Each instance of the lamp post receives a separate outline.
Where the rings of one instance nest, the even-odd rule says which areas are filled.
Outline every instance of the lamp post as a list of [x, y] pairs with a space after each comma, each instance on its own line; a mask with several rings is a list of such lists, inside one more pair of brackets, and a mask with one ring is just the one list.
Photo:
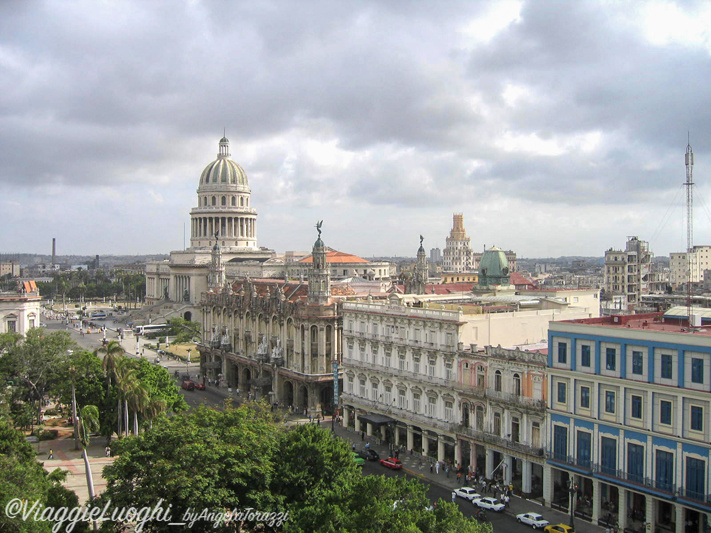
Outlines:
[[189, 366], [191, 358], [191, 350], [189, 347], [186, 362], [186, 372], [189, 379]]
[[574, 517], [575, 497], [577, 490], [577, 485], [574, 481], [572, 474], [569, 480], [569, 489], [568, 489], [570, 497], [569, 509], [570, 511], [570, 522], [569, 524], [572, 529], [574, 529]]

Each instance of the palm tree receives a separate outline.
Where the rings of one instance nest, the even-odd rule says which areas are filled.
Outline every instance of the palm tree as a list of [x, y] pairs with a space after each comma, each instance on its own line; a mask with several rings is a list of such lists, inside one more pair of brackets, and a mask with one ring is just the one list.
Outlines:
[[[107, 375], [109, 392], [110, 392], [112, 376], [117, 380], [117, 374], [121, 365], [122, 365], [125, 351], [118, 341], [111, 341], [105, 346], [103, 346], [97, 350], [97, 354], [104, 354], [102, 362], [102, 368]], [[119, 436], [121, 432], [121, 401], [119, 397], [117, 412], [117, 436]]]
[[81, 447], [82, 445], [82, 454], [84, 461], [89, 495], [92, 501], [95, 497], [93, 479], [87, 453], [87, 447], [89, 446], [91, 433], [95, 432], [99, 430], [99, 411], [97, 407], [93, 405], [88, 405], [81, 409], [80, 415], [78, 419]]
[[[129, 432], [127, 392], [135, 380], [135, 371], [129, 365], [129, 360], [126, 358], [121, 358], [115, 370], [116, 385], [118, 392], [118, 423], [119, 425], [118, 432], [119, 437], [123, 431], [127, 436]], [[124, 423], [122, 429], [121, 425], [122, 417]]]
[[138, 381], [133, 381], [128, 387], [126, 394], [128, 405], [133, 410], [133, 417], [134, 435], [138, 436], [138, 414], [143, 412], [147, 407], [150, 399], [148, 390], [145, 385]]
[[154, 397], [149, 399], [148, 403], [145, 410], [145, 414], [149, 422], [149, 429], [150, 427], [152, 430], [153, 420], [155, 418], [167, 410], [167, 402], [162, 398]]

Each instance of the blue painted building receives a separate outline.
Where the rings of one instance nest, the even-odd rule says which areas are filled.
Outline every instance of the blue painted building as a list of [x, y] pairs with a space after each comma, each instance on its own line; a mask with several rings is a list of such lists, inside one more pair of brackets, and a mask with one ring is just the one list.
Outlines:
[[651, 531], [686, 533], [704, 532], [711, 513], [711, 443], [711, 330], [667, 323], [659, 315], [633, 315], [551, 323], [549, 328], [547, 438], [547, 457], [544, 492], [545, 504], [569, 510], [572, 501], [577, 516], [601, 525], [614, 525], [620, 530], [637, 531], [647, 525]]

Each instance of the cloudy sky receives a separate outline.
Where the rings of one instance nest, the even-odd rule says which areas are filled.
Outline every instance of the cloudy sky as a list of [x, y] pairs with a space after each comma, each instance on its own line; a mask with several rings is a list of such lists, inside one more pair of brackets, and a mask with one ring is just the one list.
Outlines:
[[648, 241], [656, 256], [686, 248], [684, 155], [689, 131], [695, 155], [694, 243], [711, 244], [711, 38], [711, 8], [709, 2], [523, 1], [233, 1], [221, 0], [59, 1], [5, 0], [0, 3], [0, 187], [0, 252], [50, 252], [54, 236], [59, 254], [143, 254], [182, 249], [201, 170], [214, 159], [225, 127], [233, 157], [246, 171], [258, 214], [258, 244], [280, 251], [309, 249], [315, 237], [314, 222], [322, 219], [326, 245], [360, 255], [414, 255], [423, 234], [426, 248], [443, 247], [455, 212], [461, 212], [475, 251], [494, 245], [516, 251], [520, 257], [601, 256], [609, 247], [622, 248], [630, 234]]

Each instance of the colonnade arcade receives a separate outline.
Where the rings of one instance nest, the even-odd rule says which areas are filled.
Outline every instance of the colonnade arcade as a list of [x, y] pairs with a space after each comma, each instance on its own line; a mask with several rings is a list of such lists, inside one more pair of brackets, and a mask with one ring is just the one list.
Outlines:
[[240, 238], [256, 240], [256, 217], [252, 215], [248, 217], [218, 216], [193, 216], [191, 223], [191, 234], [193, 238], [213, 238], [216, 232], [219, 233], [220, 238]]

